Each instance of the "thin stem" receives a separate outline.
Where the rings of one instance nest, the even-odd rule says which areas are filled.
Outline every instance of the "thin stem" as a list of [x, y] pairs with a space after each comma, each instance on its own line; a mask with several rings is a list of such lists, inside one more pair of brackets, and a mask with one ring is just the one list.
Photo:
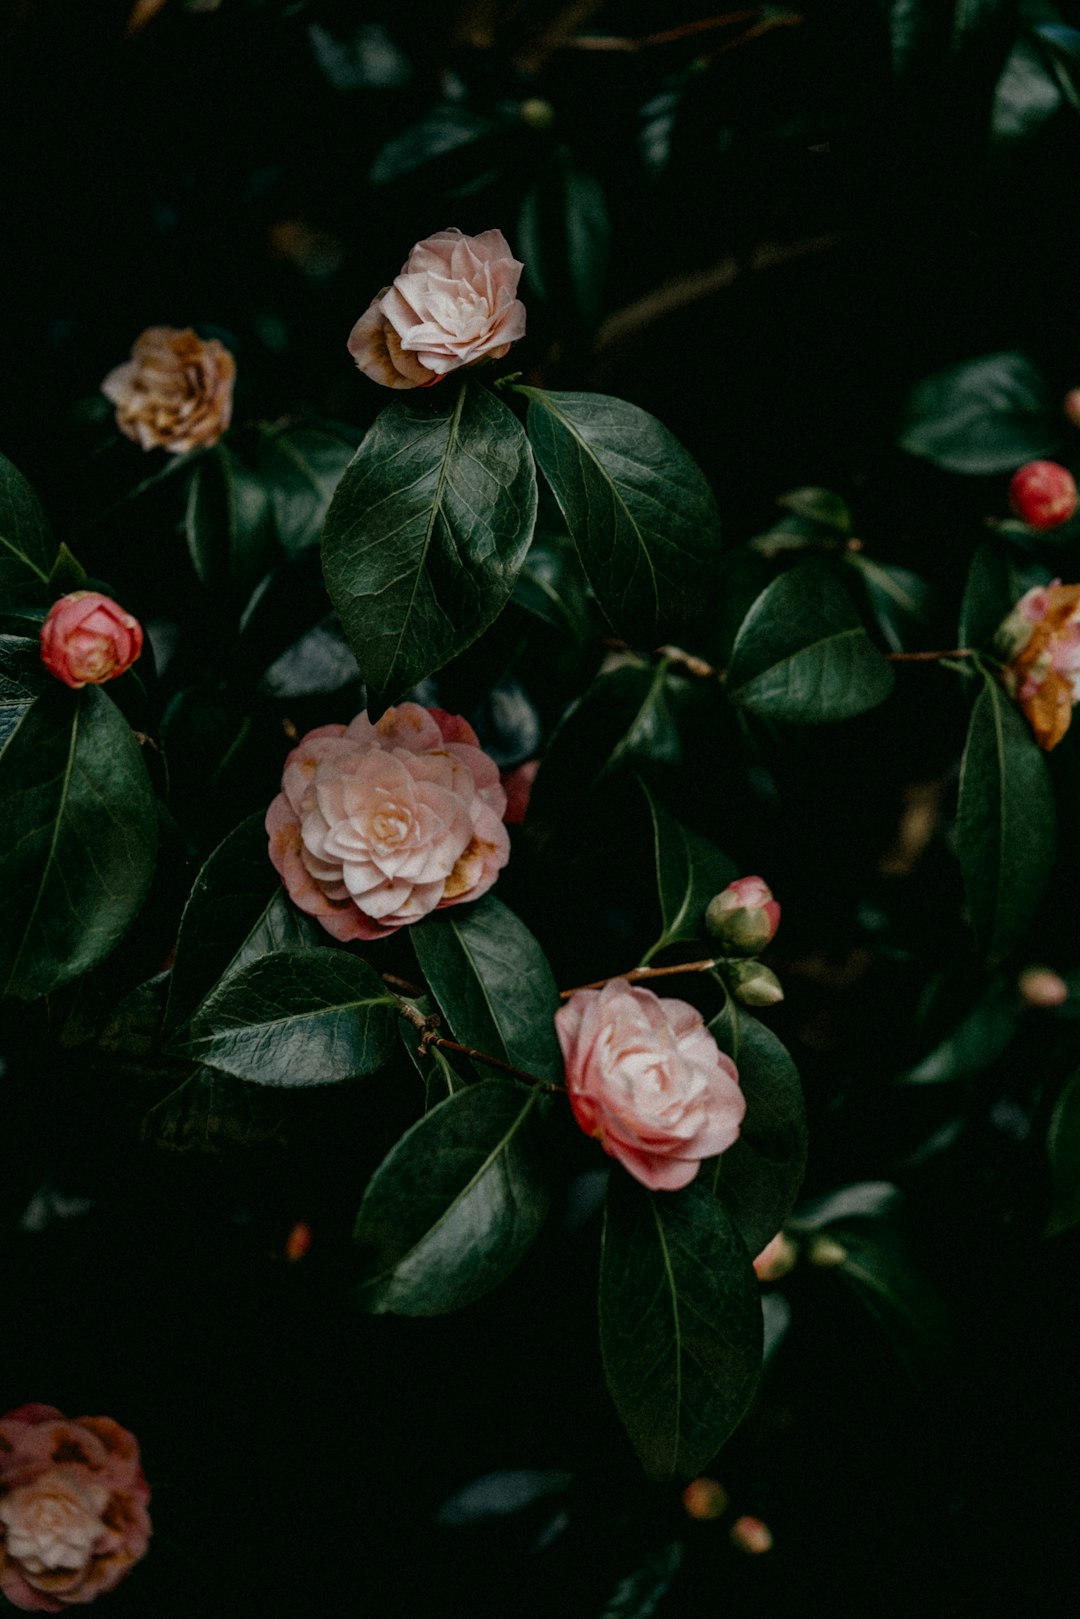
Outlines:
[[415, 998], [424, 995], [424, 989], [396, 975], [388, 972], [383, 972], [380, 976], [385, 983], [400, 989], [410, 996]]
[[633, 982], [638, 980], [714, 970], [721, 958], [711, 958], [693, 962], [657, 967], [641, 966], [609, 977], [560, 992], [560, 998], [566, 1000], [580, 990], [600, 989], [616, 979], [622, 979]]
[[[398, 1011], [421, 1032], [420, 1050], [422, 1055], [430, 1047], [435, 1046], [445, 1051], [453, 1051], [474, 1061], [506, 1073], [516, 1078], [549, 1091], [564, 1091], [565, 1087], [548, 1082], [529, 1071], [521, 1069], [499, 1058], [446, 1037], [438, 1032], [440, 1021], [438, 1014], [423, 1015], [418, 1009], [395, 997], [394, 1002]], [[384, 981], [391, 981], [391, 975], [382, 974]]]
[[948, 659], [962, 659], [976, 656], [974, 649], [961, 648], [944, 651], [929, 651], [890, 653], [883, 654], [888, 661], [899, 662], [927, 662]]
[[[714, 17], [701, 19], [644, 36], [634, 37], [616, 36], [580, 35], [563, 41], [562, 48], [592, 51], [633, 52], [677, 42], [701, 34], [747, 22], [754, 22], [772, 27], [780, 18], [763, 18], [761, 8], [755, 7], [730, 12]], [[785, 23], [803, 20], [793, 15], [784, 19]]]

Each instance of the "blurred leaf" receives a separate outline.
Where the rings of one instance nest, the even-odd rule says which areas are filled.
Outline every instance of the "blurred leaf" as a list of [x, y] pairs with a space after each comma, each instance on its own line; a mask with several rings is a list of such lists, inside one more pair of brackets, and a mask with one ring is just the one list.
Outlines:
[[719, 519], [712, 493], [699, 467], [666, 428], [642, 410], [619, 399], [592, 393], [551, 393], [520, 385], [516, 390], [529, 398], [527, 428], [538, 462], [557, 499], [600, 608], [617, 632], [650, 647], [702, 611], [701, 577], [717, 563], [720, 553]]
[[362, 1252], [364, 1278], [357, 1296], [370, 1312], [424, 1316], [440, 1314], [463, 1307], [496, 1286], [515, 1268], [537, 1236], [547, 1214], [548, 1190], [543, 1168], [537, 1105], [540, 1095], [500, 1078], [465, 1088], [428, 1113], [404, 1135], [378, 1169], [365, 1192], [353, 1235]]
[[739, 706], [772, 719], [811, 723], [841, 720], [880, 704], [891, 692], [894, 681], [892, 669], [871, 642], [851, 600], [828, 565], [816, 560], [804, 562], [774, 580], [754, 603], [738, 634], [729, 667], [727, 688], [732, 701]]
[[55, 547], [45, 515], [31, 486], [10, 461], [0, 455], [0, 590], [6, 593], [29, 591], [36, 596], [41, 594], [41, 588], [47, 584], [55, 553]]
[[704, 656], [721, 668], [728, 666], [739, 630], [751, 607], [773, 578], [773, 570], [762, 554], [749, 546], [740, 546], [723, 552], [714, 571], [715, 588], [709, 607], [708, 618], [699, 619], [690, 632], [690, 649]]
[[307, 34], [316, 62], [333, 88], [339, 91], [362, 89], [398, 89], [408, 84], [412, 77], [412, 68], [408, 59], [398, 48], [384, 27], [378, 22], [361, 23], [354, 26], [346, 37], [339, 37], [320, 22], [308, 24]]
[[1052, 1190], [1051, 1206], [1045, 1229], [1045, 1236], [1056, 1236], [1080, 1223], [1080, 1069], [1069, 1076], [1059, 1096], [1052, 1115], [1047, 1135], [1046, 1148], [1050, 1171]]
[[1033, 32], [1049, 59], [1062, 94], [1073, 109], [1080, 112], [1080, 30], [1058, 22], [1036, 25]]
[[1060, 411], [1044, 375], [1025, 354], [1015, 351], [1001, 351], [948, 367], [917, 384], [907, 395], [899, 437], [900, 447], [946, 470], [967, 475], [987, 475], [1010, 472], [1028, 460], [1052, 454], [1061, 440]]
[[709, 1023], [710, 1032], [735, 1061], [747, 1109], [736, 1143], [704, 1170], [723, 1201], [752, 1258], [757, 1256], [781, 1227], [794, 1205], [806, 1170], [807, 1128], [805, 1105], [798, 1071], [787, 1049], [771, 1031], [741, 1007], [736, 1010], [737, 1025], [733, 1028], [731, 1007]]
[[972, 712], [961, 768], [956, 835], [958, 853], [972, 926], [979, 946], [991, 959], [1001, 957], [1016, 945], [1030, 923], [1048, 880], [1056, 849], [1056, 822], [1054, 798], [1046, 761], [1027, 724], [1001, 688], [988, 678]]
[[366, 682], [381, 699], [391, 700], [468, 647], [498, 615], [510, 595], [531, 540], [537, 500], [534, 466], [526, 437], [512, 413], [484, 386], [466, 381], [397, 401], [384, 409], [365, 438], [334, 496], [324, 527], [323, 556], [327, 586]]
[[683, 1562], [684, 1550], [680, 1542], [672, 1541], [650, 1552], [641, 1566], [620, 1581], [598, 1619], [650, 1619], [667, 1593]]
[[154, 872], [158, 825], [153, 792], [137, 741], [114, 702], [97, 686], [88, 686], [76, 693], [64, 688], [47, 691], [30, 706], [0, 754], [0, 818], [7, 840], [3, 883], [0, 887], [0, 986], [23, 999], [45, 994], [89, 969], [108, 955], [129, 927], [142, 905]]
[[1031, 38], [1021, 35], [1015, 42], [996, 87], [991, 118], [992, 135], [996, 142], [1010, 142], [1033, 137], [1062, 107], [1063, 95], [1057, 72], [1047, 63], [1042, 52]]
[[736, 878], [737, 869], [731, 860], [705, 837], [681, 824], [653, 796], [643, 781], [642, 786], [652, 818], [658, 889], [663, 927], [662, 935], [641, 960], [643, 965], [661, 950], [678, 941], [701, 938], [704, 932], [704, 911], [711, 899]]
[[221, 441], [196, 462], [189, 482], [185, 522], [188, 547], [194, 569], [201, 583], [215, 590], [232, 586], [242, 598], [248, 594], [278, 559], [269, 496], [262, 482], [227, 444]]
[[802, 487], [778, 497], [777, 504], [796, 514], [838, 534], [847, 535], [851, 530], [851, 513], [845, 500], [837, 492], [818, 487]]
[[539, 943], [512, 911], [489, 893], [474, 904], [450, 907], [413, 926], [409, 934], [419, 965], [456, 1040], [549, 1081], [562, 1078], [562, 1062], [553, 1021], [561, 1000], [553, 974]]
[[212, 853], [197, 876], [182, 917], [172, 974], [167, 1022], [174, 1027], [187, 1020], [208, 993], [230, 973], [261, 956], [280, 950], [304, 948], [326, 943], [326, 931], [293, 905], [270, 858], [262, 811], [237, 826]]
[[897, 652], [912, 649], [912, 642], [921, 638], [931, 620], [934, 589], [925, 579], [907, 569], [895, 565], [876, 562], [860, 553], [846, 553], [845, 560], [860, 575], [870, 609], [882, 636], [891, 651]]
[[[369, 174], [370, 185], [381, 187], [412, 177], [430, 166], [437, 165], [444, 187], [482, 177], [493, 167], [496, 173], [500, 165], [500, 123], [457, 102], [445, 102], [431, 109], [425, 117], [385, 143], [374, 158]], [[467, 168], [462, 160], [467, 157], [473, 159]]]
[[463, 1527], [517, 1514], [537, 1502], [565, 1492], [573, 1481], [573, 1475], [567, 1471], [527, 1469], [505, 1469], [483, 1475], [471, 1481], [444, 1501], [434, 1515], [434, 1522], [444, 1527]]
[[961, 607], [959, 630], [960, 646], [979, 649], [991, 648], [998, 628], [1018, 600], [1031, 586], [1050, 583], [1050, 572], [1012, 547], [992, 539], [980, 545], [972, 556]]
[[733, 1431], [753, 1398], [761, 1366], [762, 1320], [756, 1281], [745, 1246], [721, 1203], [713, 1198], [701, 1178], [680, 1191], [651, 1193], [625, 1173], [612, 1175], [606, 1203], [600, 1279], [600, 1333], [607, 1382], [619, 1414], [649, 1476], [658, 1480], [698, 1474]]
[[193, 1152], [214, 1153], [227, 1146], [245, 1148], [280, 1139], [284, 1122], [282, 1092], [265, 1086], [253, 1086], [232, 1075], [201, 1066], [147, 1110], [141, 1122], [140, 1136], [143, 1143], [179, 1153]]
[[603, 187], [594, 176], [576, 166], [569, 148], [558, 146], [525, 196], [518, 222], [517, 249], [525, 264], [526, 296], [552, 307], [561, 323], [587, 330], [595, 326], [600, 318], [610, 244], [611, 228]]
[[882, 1181], [866, 1181], [851, 1184], [810, 1199], [799, 1205], [794, 1217], [787, 1222], [792, 1231], [813, 1231], [820, 1230], [836, 1222], [862, 1217], [875, 1218], [899, 1207], [902, 1195], [893, 1183]]
[[317, 543], [332, 496], [356, 450], [358, 440], [320, 423], [311, 422], [260, 428], [255, 466], [269, 496], [275, 535], [283, 553], [290, 558]]
[[343, 1081], [373, 1072], [387, 1062], [394, 1049], [395, 1004], [376, 972], [364, 962], [339, 950], [321, 949], [283, 949], [261, 956], [236, 969], [203, 1000], [186, 1033], [174, 1048], [210, 1066], [260, 1084], [283, 1086], [318, 1085]]
[[528, 553], [514, 589], [513, 599], [520, 606], [567, 638], [575, 646], [582, 646], [593, 636], [594, 628], [588, 587], [579, 559], [571, 541], [563, 536], [538, 534]]
[[972, 1009], [943, 1040], [901, 1077], [907, 1083], [934, 1084], [966, 1078], [988, 1067], [1000, 1057], [1007, 1047], [1020, 1021], [1022, 1009], [1021, 1004], [1012, 987], [1002, 979], [994, 979], [986, 988]]
[[951, 1330], [944, 1304], [925, 1269], [904, 1226], [892, 1220], [862, 1220], [830, 1227], [830, 1234], [844, 1250], [846, 1258], [831, 1268], [857, 1295], [872, 1318], [879, 1323], [910, 1375], [920, 1381], [938, 1366], [950, 1347]]
[[359, 682], [359, 673], [353, 653], [333, 616], [329, 616], [326, 620], [310, 629], [290, 647], [280, 654], [265, 672], [259, 684], [259, 692], [279, 700], [335, 694], [351, 681]]

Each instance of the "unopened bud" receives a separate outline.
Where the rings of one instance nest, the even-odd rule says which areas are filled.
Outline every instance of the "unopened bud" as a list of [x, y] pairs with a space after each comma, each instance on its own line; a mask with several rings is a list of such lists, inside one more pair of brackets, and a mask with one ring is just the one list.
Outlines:
[[758, 961], [742, 961], [730, 964], [727, 968], [727, 981], [732, 992], [741, 1003], [750, 1007], [763, 1007], [776, 1004], [784, 998], [783, 990], [777, 975]]
[[806, 1254], [811, 1264], [821, 1268], [832, 1268], [844, 1263], [848, 1257], [848, 1252], [840, 1243], [827, 1236], [817, 1236], [811, 1243]]
[[773, 897], [771, 890], [759, 876], [749, 876], [733, 882], [710, 902], [704, 915], [707, 930], [720, 940], [726, 951], [740, 955], [755, 955], [770, 943], [776, 932], [780, 918], [780, 907]]
[[285, 1257], [290, 1263], [294, 1263], [305, 1257], [311, 1245], [312, 1239], [312, 1232], [310, 1227], [306, 1222], [300, 1221], [294, 1224], [290, 1231], [285, 1243], [284, 1252]]
[[728, 1493], [720, 1482], [710, 1477], [700, 1476], [685, 1487], [681, 1498], [684, 1509], [691, 1518], [701, 1521], [713, 1520], [723, 1516], [729, 1505]]
[[753, 1261], [753, 1268], [759, 1281], [765, 1283], [775, 1282], [787, 1274], [795, 1267], [798, 1257], [798, 1248], [782, 1231], [776, 1234]]
[[550, 102], [542, 98], [528, 98], [519, 104], [519, 115], [523, 122], [530, 127], [539, 130], [547, 129], [555, 121], [556, 115], [555, 109]]
[[1021, 467], [1012, 477], [1009, 488], [1009, 502], [1014, 514], [1031, 528], [1045, 530], [1060, 526], [1073, 516], [1077, 505], [1077, 488], [1071, 473], [1058, 463], [1047, 461], [1032, 461]]
[[1019, 975], [1017, 987], [1022, 1000], [1032, 1008], [1045, 1009], [1060, 1006], [1068, 999], [1068, 986], [1061, 976], [1049, 968], [1031, 965]]
[[760, 1555], [770, 1551], [774, 1543], [773, 1535], [768, 1525], [758, 1518], [748, 1515], [742, 1515], [733, 1524], [730, 1531], [731, 1544], [737, 1549], [750, 1555]]
[[1070, 389], [1063, 399], [1063, 410], [1066, 417], [1073, 426], [1080, 427], [1080, 387]]

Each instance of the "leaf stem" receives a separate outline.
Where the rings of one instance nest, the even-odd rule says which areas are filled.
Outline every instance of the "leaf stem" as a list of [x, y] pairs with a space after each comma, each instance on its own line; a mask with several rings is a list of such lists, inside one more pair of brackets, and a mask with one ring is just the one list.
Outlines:
[[693, 962], [658, 967], [640, 966], [621, 973], [567, 990], [560, 991], [560, 998], [566, 1000], [580, 990], [599, 989], [618, 978], [633, 982], [638, 980], [690, 973], [711, 971], [717, 967], [720, 958], [710, 958]]
[[[437, 1013], [425, 1015], [413, 1006], [395, 996], [393, 999], [398, 1011], [421, 1032], [420, 1051], [423, 1055], [431, 1045], [447, 1051], [453, 1051], [474, 1061], [493, 1068], [548, 1091], [564, 1092], [566, 1087], [546, 1081], [534, 1073], [517, 1067], [499, 1058], [451, 1039], [438, 1032], [441, 1020]], [[383, 974], [384, 981], [402, 982], [391, 979], [391, 975]]]

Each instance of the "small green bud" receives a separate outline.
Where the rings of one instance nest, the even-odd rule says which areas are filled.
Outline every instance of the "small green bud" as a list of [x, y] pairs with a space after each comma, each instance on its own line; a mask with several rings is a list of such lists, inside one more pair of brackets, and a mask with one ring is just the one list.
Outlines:
[[519, 104], [519, 116], [524, 123], [533, 129], [542, 130], [550, 127], [556, 119], [556, 111], [550, 102], [541, 98], [528, 98]]
[[783, 989], [777, 976], [767, 967], [756, 961], [732, 962], [726, 971], [727, 981], [732, 992], [742, 1004], [752, 1007], [762, 1007], [776, 1004], [784, 998]]
[[780, 908], [769, 888], [760, 877], [752, 876], [736, 880], [710, 901], [705, 913], [705, 924], [708, 931], [720, 941], [725, 953], [748, 956], [755, 955], [767, 946], [775, 935], [780, 919]]

